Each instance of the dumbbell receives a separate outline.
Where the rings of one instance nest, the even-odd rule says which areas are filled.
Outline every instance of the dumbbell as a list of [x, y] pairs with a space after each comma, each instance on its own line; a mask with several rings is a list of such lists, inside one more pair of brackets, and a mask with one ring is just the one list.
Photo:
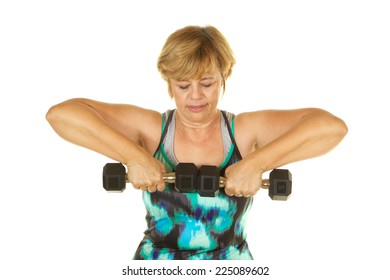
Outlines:
[[[198, 192], [202, 196], [215, 196], [215, 193], [219, 190], [220, 184], [219, 169], [214, 166], [202, 166], [199, 170], [194, 163], [179, 163], [176, 167], [176, 173], [163, 174], [163, 180], [167, 183], [174, 183], [177, 191], [184, 193]], [[103, 187], [108, 191], [115, 192], [113, 191], [121, 192], [126, 188], [126, 184], [128, 181], [126, 177], [126, 171], [124, 166], [120, 163], [107, 163], [103, 169]]]
[[[184, 193], [196, 192], [197, 190], [196, 186], [198, 185], [198, 169], [195, 164], [191, 163], [179, 163], [176, 167], [176, 173], [169, 173], [163, 175], [163, 180], [167, 183], [174, 183], [177, 191]], [[103, 169], [103, 186], [107, 191], [114, 192], [121, 192], [126, 189], [126, 184], [128, 181], [126, 171], [124, 166], [120, 163], [107, 163]], [[210, 191], [212, 187], [203, 185], [207, 180], [205, 176], [202, 185], [206, 189]], [[219, 174], [214, 173], [212, 179], [219, 178]], [[205, 168], [202, 168], [203, 172], [204, 172]]]
[[[269, 190], [269, 195], [272, 200], [278, 200], [283, 201], [287, 200], [292, 190], [292, 176], [288, 169], [275, 169], [270, 172], [269, 179], [262, 179], [262, 183], [261, 187]], [[215, 195], [218, 191], [220, 187], [224, 187], [225, 185], [226, 178], [222, 177], [219, 177], [219, 169], [215, 166], [203, 166], [199, 169], [198, 180], [198, 191], [201, 196], [207, 196], [211, 197]]]
[[[203, 166], [198, 170], [195, 164], [191, 163], [179, 163], [176, 167], [176, 173], [163, 174], [163, 180], [167, 183], [174, 183], [176, 190], [183, 193], [198, 192], [200, 196], [209, 197], [214, 197], [219, 190], [220, 187], [224, 187], [226, 179], [219, 176], [219, 169], [215, 166], [211, 166], [207, 165]], [[266, 179], [262, 180], [262, 188], [269, 188], [269, 196], [274, 200], [286, 200], [291, 193], [292, 182], [291, 177], [291, 173], [285, 169], [274, 169], [270, 174], [269, 180]], [[107, 191], [114, 192], [112, 191], [122, 192], [126, 187], [127, 180], [125, 167], [120, 163], [107, 163], [103, 169], [103, 186]]]

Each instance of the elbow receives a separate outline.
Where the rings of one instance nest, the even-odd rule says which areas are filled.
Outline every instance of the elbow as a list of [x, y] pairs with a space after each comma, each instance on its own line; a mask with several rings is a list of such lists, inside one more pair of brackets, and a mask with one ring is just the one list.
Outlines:
[[346, 123], [340, 118], [327, 112], [323, 114], [319, 123], [317, 123], [317, 129], [318, 133], [316, 137], [319, 141], [318, 143], [321, 150], [320, 154], [324, 154], [330, 151], [334, 148], [339, 145], [339, 144], [348, 133], [348, 127]]
[[341, 119], [337, 117], [333, 117], [333, 125], [329, 125], [328, 137], [325, 136], [325, 140], [326, 138], [328, 139], [329, 151], [331, 150], [340, 144], [340, 143], [348, 133], [348, 128], [345, 122]]
[[55, 122], [59, 117], [58, 117], [60, 113], [59, 105], [54, 105], [48, 110], [45, 117], [46, 117], [46, 119], [49, 123], [52, 127]]
[[47, 111], [46, 115], [46, 119], [52, 126], [59, 121], [63, 120], [67, 115], [73, 114], [73, 105], [77, 103], [82, 103], [83, 99], [79, 98], [73, 98], [75, 99], [70, 99], [61, 103], [54, 105]]
[[317, 115], [323, 128], [325, 128], [325, 131], [331, 135], [335, 136], [335, 138], [339, 138], [341, 140], [340, 141], [345, 137], [348, 132], [348, 127], [346, 123], [340, 118], [334, 115], [327, 111], [320, 109], [314, 109], [313, 116]]
[[58, 104], [57, 104], [53, 106], [47, 111], [46, 116], [45, 115], [47, 121], [48, 121], [51, 126], [54, 126], [63, 120], [66, 113], [67, 108], [66, 107], [66, 102]]
[[345, 122], [341, 119], [333, 115], [331, 120], [327, 122], [326, 129], [324, 130], [323, 139], [327, 139], [327, 142], [330, 150], [337, 146], [344, 138], [347, 135], [348, 131], [348, 127]]
[[312, 116], [318, 120], [316, 124], [317, 130], [319, 134], [316, 135], [319, 136], [323, 139], [327, 139], [331, 145], [331, 146], [335, 146], [342, 141], [343, 138], [347, 135], [348, 131], [348, 127], [346, 123], [340, 118], [324, 110], [320, 109], [313, 109], [311, 116]]
[[348, 127], [346, 123], [341, 119], [337, 117], [334, 117], [334, 122], [333, 129], [332, 129], [334, 134], [339, 140], [340, 141], [347, 135], [348, 131]]
[[62, 121], [71, 113], [72, 107], [71, 107], [74, 100], [72, 99], [71, 99], [58, 104], [54, 105], [50, 108], [49, 109], [46, 114], [46, 119], [53, 128]]
[[348, 131], [348, 127], [344, 121], [340, 120], [342, 123], [341, 128], [343, 136], [343, 137], [347, 135]]

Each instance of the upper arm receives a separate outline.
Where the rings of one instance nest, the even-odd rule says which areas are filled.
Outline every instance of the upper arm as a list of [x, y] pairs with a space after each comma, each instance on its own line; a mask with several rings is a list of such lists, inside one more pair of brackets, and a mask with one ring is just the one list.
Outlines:
[[243, 149], [250, 144], [253, 149], [259, 148], [279, 137], [293, 127], [304, 117], [309, 114], [317, 111], [321, 109], [309, 108], [304, 109], [286, 110], [267, 110], [248, 112], [237, 115], [235, 128], [236, 130], [236, 138], [238, 143], [242, 143]]
[[116, 104], [108, 103], [87, 99], [72, 99], [73, 102], [79, 102], [89, 107], [97, 113], [105, 123], [113, 129], [119, 132], [131, 140], [139, 144], [148, 150], [152, 150], [155, 142], [158, 142], [161, 131], [161, 124], [162, 118], [160, 113], [155, 111], [128, 104]]

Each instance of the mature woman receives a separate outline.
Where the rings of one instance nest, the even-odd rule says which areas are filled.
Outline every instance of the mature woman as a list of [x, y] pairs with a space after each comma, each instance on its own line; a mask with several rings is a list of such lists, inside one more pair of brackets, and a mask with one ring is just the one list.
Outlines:
[[[47, 112], [47, 119], [57, 133], [66, 140], [107, 156], [126, 165], [129, 180], [135, 188], [143, 191], [143, 198], [147, 212], [147, 230], [133, 259], [252, 259], [246, 240], [245, 225], [253, 197], [260, 188], [262, 173], [286, 164], [322, 155], [336, 146], [347, 133], [347, 127], [343, 121], [330, 113], [321, 109], [311, 108], [288, 110], [267, 110], [243, 113], [236, 116], [218, 109], [218, 102], [235, 62], [231, 48], [222, 34], [214, 27], [188, 26], [169, 35], [158, 60], [158, 68], [163, 78], [167, 81], [169, 94], [176, 104], [176, 109], [160, 113], [128, 104], [110, 104], [81, 98], [69, 100], [54, 106]], [[220, 167], [221, 175], [227, 178], [225, 186], [215, 198], [202, 197], [195, 193], [180, 193], [163, 182], [162, 174], [173, 171], [179, 162], [194, 162], [197, 166], [214, 165]]]

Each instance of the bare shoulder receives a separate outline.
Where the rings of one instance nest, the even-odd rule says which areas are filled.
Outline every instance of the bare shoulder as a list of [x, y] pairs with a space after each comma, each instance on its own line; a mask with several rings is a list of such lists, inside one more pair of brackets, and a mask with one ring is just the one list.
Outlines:
[[248, 112], [237, 114], [235, 122], [236, 137], [240, 142], [244, 142], [250, 141], [253, 146], [260, 147], [268, 143], [285, 132], [299, 120], [306, 115], [315, 112], [320, 109], [312, 108], [304, 108], [302, 109], [280, 110], [275, 110], [271, 109]]
[[243, 157], [248, 154], [252, 152], [256, 147], [258, 139], [258, 134], [261, 134], [260, 130], [266, 131], [267, 129], [263, 126], [266, 124], [265, 117], [266, 111], [257, 111], [255, 112], [246, 112], [238, 114], [235, 118], [235, 124], [234, 128], [235, 132], [235, 139], [237, 143], [239, 149]]

